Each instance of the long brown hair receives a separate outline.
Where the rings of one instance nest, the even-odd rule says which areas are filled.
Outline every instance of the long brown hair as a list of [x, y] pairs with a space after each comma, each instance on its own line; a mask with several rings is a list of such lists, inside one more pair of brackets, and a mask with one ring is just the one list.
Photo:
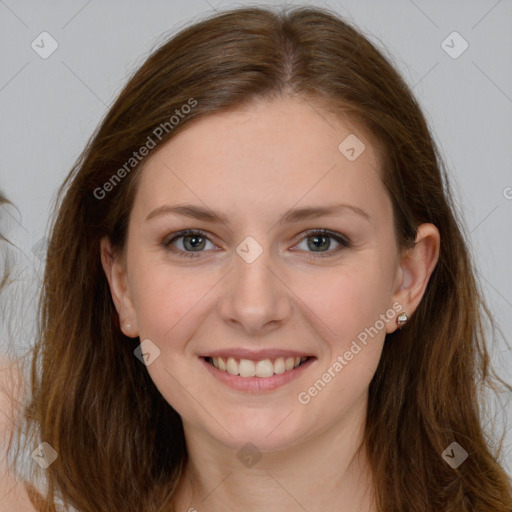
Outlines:
[[[441, 242], [440, 256], [424, 296], [407, 327], [388, 336], [376, 374], [371, 382], [365, 439], [376, 492], [377, 507], [382, 511], [459, 511], [511, 512], [512, 504], [511, 484], [483, 431], [479, 410], [481, 384], [505, 383], [491, 374], [485, 340], [485, 317], [494, 325], [482, 298], [461, 220], [458, 216], [443, 164], [417, 100], [387, 58], [358, 31], [327, 9], [305, 7], [292, 9], [244, 8], [223, 12], [184, 29], [155, 51], [133, 75], [87, 145], [60, 191], [61, 198], [50, 239], [41, 300], [40, 335], [35, 347], [31, 375], [31, 399], [26, 410], [27, 432], [34, 443], [46, 441], [59, 455], [45, 471], [48, 501], [40, 510], [53, 511], [55, 496], [83, 511], [157, 511], [173, 493], [187, 456], [180, 417], [163, 398], [132, 351], [139, 342], [123, 336], [100, 260], [99, 241], [107, 235], [117, 251], [123, 251], [130, 212], [144, 160], [139, 158], [143, 146], [153, 152], [194, 121], [215, 113], [242, 106], [255, 99], [295, 95], [360, 122], [381, 146], [381, 177], [392, 200], [398, 247], [405, 248], [413, 244], [418, 224], [431, 222], [440, 230]], [[455, 440], [470, 454], [467, 460], [454, 470], [440, 455]]]
[[[6, 286], [9, 276], [9, 268], [7, 258], [7, 256], [4, 257], [2, 253], [2, 258], [0, 270], [0, 291]], [[0, 190], [0, 208], [10, 203]], [[9, 242], [0, 228], [0, 244], [8, 244]], [[3, 253], [3, 246], [2, 251]]]

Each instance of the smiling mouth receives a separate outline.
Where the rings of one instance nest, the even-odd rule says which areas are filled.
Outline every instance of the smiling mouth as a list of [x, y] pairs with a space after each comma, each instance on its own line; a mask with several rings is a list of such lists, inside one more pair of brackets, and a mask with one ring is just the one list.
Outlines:
[[289, 372], [299, 367], [312, 357], [300, 357], [278, 357], [274, 359], [264, 359], [255, 361], [247, 359], [239, 359], [232, 357], [222, 358], [224, 357], [204, 357], [205, 361], [212, 365], [217, 369], [231, 375], [243, 377], [253, 377], [268, 378], [277, 375]]

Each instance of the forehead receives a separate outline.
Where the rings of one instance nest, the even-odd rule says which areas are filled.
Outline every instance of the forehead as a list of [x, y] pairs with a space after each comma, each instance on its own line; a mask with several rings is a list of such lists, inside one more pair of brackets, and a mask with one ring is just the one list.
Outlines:
[[261, 101], [233, 111], [216, 113], [193, 122], [145, 162], [134, 207], [142, 213], [171, 201], [201, 202], [230, 213], [259, 208], [260, 212], [270, 212], [275, 207], [289, 207], [298, 202], [319, 204], [331, 199], [338, 201], [349, 200], [356, 204], [369, 206], [377, 211], [390, 205], [379, 176], [379, 156], [375, 144], [355, 123], [338, 118], [300, 98], [283, 98], [270, 101]]

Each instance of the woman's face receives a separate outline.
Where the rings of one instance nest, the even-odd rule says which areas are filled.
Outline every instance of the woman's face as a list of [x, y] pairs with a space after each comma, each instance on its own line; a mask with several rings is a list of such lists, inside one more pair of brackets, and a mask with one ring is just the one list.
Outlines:
[[[250, 442], [263, 451], [282, 449], [334, 429], [341, 432], [364, 413], [368, 387], [378, 364], [386, 333], [395, 330], [397, 311], [408, 308], [401, 287], [403, 275], [394, 234], [392, 206], [379, 177], [379, 160], [374, 146], [364, 133], [299, 99], [289, 98], [254, 104], [246, 108], [201, 119], [175, 137], [145, 162], [130, 219], [125, 257], [115, 262], [112, 287], [124, 332], [143, 341], [150, 376], [165, 399], [182, 417], [186, 433], [198, 432], [234, 448]], [[309, 358], [295, 370], [291, 368], [304, 358]], [[181, 230], [191, 230], [193, 234], [179, 235]]]

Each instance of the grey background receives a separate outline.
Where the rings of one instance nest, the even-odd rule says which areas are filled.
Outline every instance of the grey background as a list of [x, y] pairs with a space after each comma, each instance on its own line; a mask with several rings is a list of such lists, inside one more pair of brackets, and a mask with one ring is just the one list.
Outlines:
[[[41, 256], [56, 191], [122, 86], [151, 50], [178, 29], [224, 8], [261, 3], [206, 0], [174, 1], [69, 0], [56, 1], [0, 0], [0, 38], [3, 51], [0, 72], [0, 188], [17, 207], [1, 208], [2, 229], [16, 246], [1, 253], [12, 264], [14, 281], [2, 295], [0, 349], [18, 356], [29, 346], [34, 332], [36, 295], [44, 262]], [[308, 3], [334, 9], [357, 27], [384, 51], [405, 77], [423, 108], [445, 160], [470, 239], [482, 287], [491, 310], [507, 341], [512, 339], [512, 274], [510, 270], [512, 203], [512, 0], [434, 1], [417, 0], [369, 1], [348, 0]], [[503, 339], [491, 341], [492, 358], [502, 376], [512, 381], [512, 352]], [[51, 34], [60, 46], [45, 60], [30, 46], [44, 30]], [[512, 414], [510, 396], [503, 396], [501, 404], [488, 400], [499, 427], [506, 428]], [[448, 43], [454, 53], [462, 48], [461, 41], [448, 36], [456, 30], [470, 46], [454, 59], [444, 49]], [[508, 433], [503, 463], [512, 475], [512, 443]], [[269, 2], [265, 5], [276, 5], [284, 2]]]

